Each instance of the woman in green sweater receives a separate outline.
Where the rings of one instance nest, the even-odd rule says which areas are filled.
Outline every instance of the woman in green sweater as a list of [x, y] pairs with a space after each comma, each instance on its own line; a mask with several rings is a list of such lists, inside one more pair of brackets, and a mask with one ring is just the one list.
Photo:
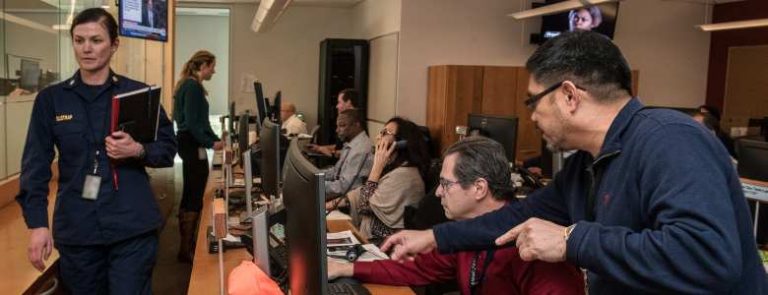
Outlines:
[[183, 162], [183, 190], [181, 203], [179, 209], [179, 227], [181, 238], [178, 260], [184, 262], [191, 262], [194, 254], [195, 232], [202, 207], [202, 201], [209, 173], [209, 166], [205, 149], [210, 148], [217, 150], [223, 149], [224, 144], [211, 128], [209, 120], [209, 105], [206, 97], [207, 93], [201, 81], [209, 81], [215, 72], [215, 56], [208, 51], [200, 50], [194, 54], [184, 66], [175, 89], [174, 100], [174, 120], [177, 126], [177, 132], [178, 152]]

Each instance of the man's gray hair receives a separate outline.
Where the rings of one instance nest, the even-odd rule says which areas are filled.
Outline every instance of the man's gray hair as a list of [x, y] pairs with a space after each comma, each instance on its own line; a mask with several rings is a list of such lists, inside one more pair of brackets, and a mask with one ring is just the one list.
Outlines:
[[504, 149], [500, 143], [486, 137], [480, 136], [470, 136], [450, 146], [444, 153], [443, 158], [457, 153], [457, 156], [453, 171], [460, 185], [465, 189], [479, 178], [485, 179], [488, 184], [489, 190], [495, 199], [503, 200], [509, 198], [513, 189], [511, 182], [511, 175], [508, 160], [504, 153]]

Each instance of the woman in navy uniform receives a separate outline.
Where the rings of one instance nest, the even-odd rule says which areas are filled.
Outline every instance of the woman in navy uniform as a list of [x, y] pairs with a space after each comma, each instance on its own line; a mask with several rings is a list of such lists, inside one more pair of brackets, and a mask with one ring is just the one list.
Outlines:
[[198, 50], [184, 65], [174, 92], [174, 118], [178, 129], [177, 140], [179, 144], [179, 155], [183, 161], [183, 191], [179, 209], [180, 248], [177, 257], [178, 261], [182, 262], [191, 263], [194, 256], [194, 249], [196, 238], [195, 232], [203, 204], [203, 198], [209, 174], [209, 165], [207, 159], [206, 149], [222, 150], [224, 143], [211, 128], [209, 120], [209, 105], [206, 97], [207, 92], [202, 83], [211, 79], [215, 71], [216, 60], [213, 54], [204, 50]]
[[[19, 195], [15, 198], [21, 206], [30, 235], [28, 257], [33, 266], [42, 272], [53, 247], [57, 248], [60, 256], [59, 271], [64, 284], [73, 294], [150, 294], [152, 271], [156, 257], [158, 240], [157, 231], [163, 222], [144, 167], [171, 167], [177, 150], [171, 123], [162, 107], [156, 141], [142, 144], [133, 140], [129, 134], [122, 132], [109, 133], [111, 96], [146, 87], [143, 83], [120, 76], [111, 71], [109, 63], [119, 44], [116, 21], [109, 13], [99, 7], [83, 10], [74, 18], [70, 32], [72, 43], [79, 69], [71, 78], [43, 90], [38, 95], [34, 103], [22, 160]], [[53, 238], [50, 232], [47, 212], [51, 164], [54, 158], [54, 146], [58, 152], [59, 179], [53, 219]]]

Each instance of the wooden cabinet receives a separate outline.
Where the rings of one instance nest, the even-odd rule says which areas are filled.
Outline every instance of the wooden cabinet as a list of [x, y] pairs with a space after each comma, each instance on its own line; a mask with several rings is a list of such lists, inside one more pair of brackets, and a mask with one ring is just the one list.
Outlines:
[[518, 118], [518, 128], [516, 154], [518, 159], [522, 160], [539, 155], [541, 147], [541, 135], [530, 119], [530, 114], [523, 102], [527, 97], [528, 72], [522, 67], [441, 65], [429, 67], [428, 77], [427, 124], [433, 138], [437, 142], [442, 151], [459, 139], [455, 131], [457, 125], [467, 126], [467, 115], [473, 113], [495, 115], [514, 116]]

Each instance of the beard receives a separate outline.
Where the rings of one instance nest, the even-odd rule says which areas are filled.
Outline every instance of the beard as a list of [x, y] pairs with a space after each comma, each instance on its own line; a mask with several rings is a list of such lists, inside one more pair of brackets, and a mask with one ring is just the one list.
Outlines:
[[[555, 120], [557, 120], [557, 125], [552, 126], [550, 134], [552, 136], [547, 136], [543, 129], [539, 128], [543, 132], [542, 135], [543, 138], [546, 142], [546, 147], [549, 151], [554, 152], [561, 152], [566, 151], [574, 149], [568, 146], [565, 139], [566, 135], [571, 133], [571, 127], [568, 123], [563, 114], [558, 110], [556, 114]], [[538, 123], [537, 126], [538, 129]]]

